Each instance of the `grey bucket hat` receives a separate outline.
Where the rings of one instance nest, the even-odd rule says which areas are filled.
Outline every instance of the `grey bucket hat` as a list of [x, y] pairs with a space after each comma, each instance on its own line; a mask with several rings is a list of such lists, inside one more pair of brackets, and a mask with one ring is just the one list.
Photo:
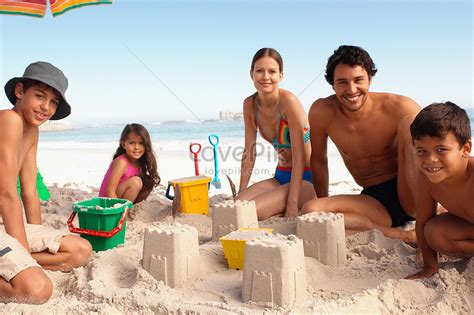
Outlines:
[[68, 80], [62, 71], [51, 64], [47, 62], [38, 61], [29, 65], [25, 70], [23, 77], [16, 77], [9, 80], [5, 86], [5, 92], [10, 102], [15, 105], [17, 99], [14, 90], [17, 83], [29, 79], [36, 80], [45, 84], [56, 90], [61, 96], [60, 102], [54, 115], [49, 120], [58, 120], [67, 117], [71, 112], [71, 107], [65, 97], [65, 93], [68, 86]]

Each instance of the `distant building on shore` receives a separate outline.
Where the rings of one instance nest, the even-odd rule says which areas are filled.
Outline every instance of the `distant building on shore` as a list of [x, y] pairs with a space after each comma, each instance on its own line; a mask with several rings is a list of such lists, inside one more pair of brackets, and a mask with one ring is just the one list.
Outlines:
[[219, 119], [222, 120], [242, 120], [243, 118], [243, 112], [236, 112], [224, 111], [220, 111], [219, 114]]
[[59, 121], [53, 120], [54, 121], [49, 120], [43, 124], [39, 127], [40, 131], [47, 131], [45, 132], [52, 131], [60, 131], [69, 130], [73, 129], [73, 128], [70, 122], [66, 120], [57, 120]]

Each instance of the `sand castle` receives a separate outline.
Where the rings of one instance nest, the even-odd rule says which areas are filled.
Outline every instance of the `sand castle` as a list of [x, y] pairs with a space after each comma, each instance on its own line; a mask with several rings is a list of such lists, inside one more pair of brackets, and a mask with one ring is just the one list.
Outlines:
[[297, 228], [297, 236], [303, 240], [305, 256], [314, 257], [323, 264], [340, 267], [346, 264], [346, 245], [344, 223], [344, 218], [342, 213], [326, 213], [320, 212], [318, 213], [311, 213], [298, 217]]
[[243, 270], [244, 265], [245, 247], [246, 242], [257, 238], [266, 236], [272, 233], [272, 229], [245, 228], [241, 228], [220, 238], [221, 243], [223, 248], [224, 254], [227, 260], [229, 268], [234, 269], [238, 269]]
[[212, 232], [213, 240], [217, 240], [220, 237], [228, 234], [240, 228], [258, 228], [258, 222], [256, 210], [256, 206], [254, 201], [224, 201], [213, 206], [212, 225]]
[[273, 230], [273, 234], [275, 234], [292, 235], [290, 234], [296, 235], [297, 218], [285, 217], [271, 217], [271, 218], [264, 221], [259, 222], [259, 227], [264, 228], [270, 228]]
[[186, 281], [195, 277], [199, 271], [199, 252], [198, 233], [197, 229], [189, 225], [177, 223], [172, 223], [149, 227], [145, 229], [143, 253], [143, 268], [149, 272], [153, 277], [164, 282], [164, 284], [173, 288], [182, 286]]
[[287, 236], [279, 235], [269, 235], [269, 236], [247, 241], [245, 249], [245, 257], [242, 288], [242, 296], [243, 302], [251, 301], [267, 303], [280, 306], [288, 305], [296, 302], [300, 302], [305, 298], [306, 292], [306, 274], [304, 258], [303, 242], [294, 235]]

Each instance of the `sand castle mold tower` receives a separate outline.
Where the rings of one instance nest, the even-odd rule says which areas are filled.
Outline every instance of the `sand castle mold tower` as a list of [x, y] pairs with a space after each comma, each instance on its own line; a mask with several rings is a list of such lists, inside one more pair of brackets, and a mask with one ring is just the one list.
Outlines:
[[347, 250], [346, 245], [344, 223], [344, 218], [342, 213], [330, 213], [318, 212], [316, 213], [311, 213], [298, 217], [297, 228], [297, 236], [303, 240], [305, 256], [315, 258], [323, 264], [339, 267], [346, 265], [346, 254]]
[[172, 287], [180, 287], [187, 281], [193, 279], [199, 273], [199, 253], [198, 232], [196, 228], [185, 224], [175, 223], [168, 224], [163, 223], [156, 226], [149, 227], [145, 229], [143, 254], [143, 268], [149, 272], [155, 279], [163, 281], [165, 285]]
[[232, 201], [228, 200], [214, 205], [212, 213], [212, 230], [213, 240], [216, 240], [221, 237], [241, 228], [258, 228], [258, 222], [256, 210], [256, 206], [254, 201]]
[[246, 242], [256, 238], [265, 236], [272, 233], [272, 229], [264, 228], [241, 228], [220, 238], [219, 239], [221, 243], [223, 248], [224, 254], [228, 263], [228, 267], [231, 269], [238, 269], [243, 270], [244, 265], [244, 261], [245, 247]]
[[292, 304], [304, 300], [306, 293], [306, 273], [304, 261], [304, 257], [303, 242], [294, 235], [287, 236], [279, 235], [267, 235], [269, 236], [251, 240], [246, 243], [242, 289], [242, 296], [243, 302], [251, 301], [259, 303], [267, 303], [273, 305], [283, 306]]

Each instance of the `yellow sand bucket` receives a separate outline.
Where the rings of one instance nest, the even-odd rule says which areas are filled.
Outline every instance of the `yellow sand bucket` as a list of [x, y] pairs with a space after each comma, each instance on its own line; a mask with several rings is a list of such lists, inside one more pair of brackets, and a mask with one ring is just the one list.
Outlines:
[[[184, 213], [191, 214], [208, 214], [209, 204], [209, 200], [208, 189], [211, 178], [206, 176], [201, 175], [199, 176], [195, 176], [171, 180], [168, 183], [166, 194], [167, 198], [177, 203], [177, 210]], [[173, 187], [175, 195], [170, 195], [170, 188]], [[173, 200], [175, 197], [179, 200]]]

